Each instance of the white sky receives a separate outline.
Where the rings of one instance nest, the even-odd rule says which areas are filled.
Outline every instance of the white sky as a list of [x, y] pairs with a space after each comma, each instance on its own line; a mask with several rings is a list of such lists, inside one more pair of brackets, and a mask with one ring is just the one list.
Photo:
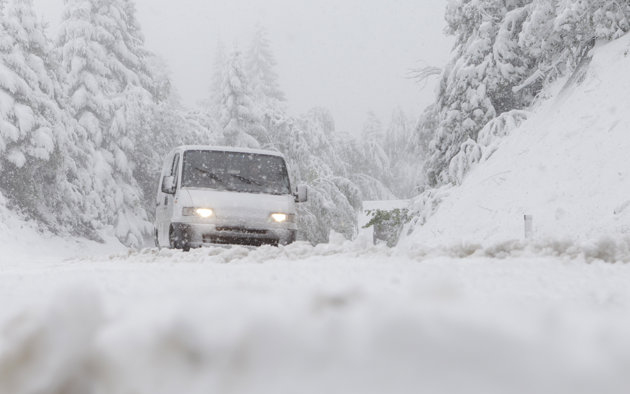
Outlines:
[[[411, 115], [417, 116], [434, 97], [434, 84], [422, 89], [414, 82], [405, 77], [409, 69], [422, 63], [443, 67], [448, 58], [452, 41], [443, 35], [445, 0], [137, 0], [138, 18], [142, 26], [148, 48], [163, 56], [171, 69], [174, 82], [185, 104], [193, 106], [208, 95], [214, 52], [219, 38], [229, 46], [237, 42], [242, 47], [248, 46], [254, 26], [259, 23], [267, 28], [278, 63], [281, 85], [287, 96], [291, 113], [300, 114], [315, 106], [325, 106], [334, 113], [338, 129], [354, 133], [360, 131], [368, 110], [373, 110], [386, 123], [393, 108], [399, 105]], [[41, 15], [55, 27], [61, 18], [63, 0], [34, 0]]]

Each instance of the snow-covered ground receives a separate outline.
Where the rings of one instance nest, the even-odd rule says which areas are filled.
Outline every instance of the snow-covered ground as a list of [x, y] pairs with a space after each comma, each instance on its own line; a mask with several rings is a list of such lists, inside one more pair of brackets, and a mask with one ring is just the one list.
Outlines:
[[471, 257], [460, 258], [458, 249], [402, 251], [372, 246], [366, 236], [353, 244], [337, 239], [331, 244], [314, 247], [301, 243], [284, 248], [209, 248], [186, 253], [153, 249], [119, 254], [63, 259], [2, 261], [0, 273], [0, 393], [286, 393], [627, 393], [630, 388], [630, 285], [630, 265], [608, 263], [522, 250], [508, 259], [505, 254], [492, 257], [491, 250], [479, 250]]

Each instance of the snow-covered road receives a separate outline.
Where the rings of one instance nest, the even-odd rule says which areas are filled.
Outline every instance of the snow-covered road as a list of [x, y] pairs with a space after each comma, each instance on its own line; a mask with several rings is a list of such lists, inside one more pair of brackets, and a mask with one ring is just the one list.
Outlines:
[[487, 251], [461, 259], [445, 253], [404, 252], [357, 243], [315, 246], [299, 244], [285, 248], [233, 249], [211, 248], [185, 253], [151, 250], [119, 255], [62, 260], [0, 263], [0, 394], [8, 393], [309, 393], [511, 393], [628, 393], [630, 382], [630, 265], [587, 261], [582, 257], [557, 257], [524, 253], [504, 259], [488, 257]]

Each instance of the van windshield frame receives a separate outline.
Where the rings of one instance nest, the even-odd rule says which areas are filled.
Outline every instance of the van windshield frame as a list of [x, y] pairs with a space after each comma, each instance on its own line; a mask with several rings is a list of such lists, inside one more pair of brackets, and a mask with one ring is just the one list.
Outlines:
[[292, 191], [285, 159], [279, 156], [242, 152], [202, 150], [191, 150], [184, 152], [181, 184], [182, 188], [205, 189], [243, 193], [282, 195], [290, 195]]

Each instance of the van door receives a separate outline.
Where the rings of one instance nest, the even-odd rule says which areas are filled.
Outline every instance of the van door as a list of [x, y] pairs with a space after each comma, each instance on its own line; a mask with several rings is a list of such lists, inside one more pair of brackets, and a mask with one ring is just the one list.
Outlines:
[[[169, 169], [160, 181], [160, 190], [159, 192], [160, 196], [158, 203], [159, 205], [157, 210], [160, 214], [158, 227], [159, 231], [159, 241], [161, 246], [169, 246], [169, 232], [173, 214], [173, 208], [175, 196], [178, 190], [179, 180], [179, 174], [180, 154], [176, 154], [173, 158]], [[176, 189], [174, 194], [163, 193], [161, 188], [164, 176], [173, 176], [175, 180], [174, 184]]]

